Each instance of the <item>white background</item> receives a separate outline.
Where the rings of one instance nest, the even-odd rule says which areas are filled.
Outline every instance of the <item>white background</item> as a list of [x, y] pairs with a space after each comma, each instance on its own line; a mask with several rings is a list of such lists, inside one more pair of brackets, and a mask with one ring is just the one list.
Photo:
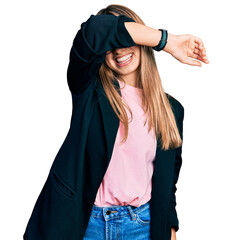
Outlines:
[[[66, 78], [66, 74], [72, 42], [82, 22], [86, 21], [91, 14], [95, 14], [101, 9], [112, 3], [124, 5], [124, 1], [77, 1], [71, 0], [61, 1], [49, 0], [31, 1], [27, 0], [15, 1], [11, 0], [1, 4], [0, 11], [1, 36], [0, 53], [0, 99], [1, 119], [0, 130], [0, 185], [1, 190], [0, 205], [0, 239], [9, 240], [21, 239], [37, 198], [47, 177], [51, 165], [68, 131], [71, 118], [72, 104]], [[133, 1], [126, 1], [126, 6], [132, 9], [144, 20], [145, 24], [156, 29], [163, 28], [174, 34], [192, 34], [201, 38], [206, 47], [209, 64], [204, 64], [200, 67], [183, 64], [165, 52], [154, 52], [165, 91], [172, 95], [181, 102], [185, 109], [183, 142], [183, 162], [177, 186], [177, 208], [180, 224], [180, 229], [177, 233], [177, 240], [231, 239], [232, 210], [231, 143], [232, 127], [231, 100], [231, 45], [232, 39], [229, 1], [206, 1], [196, 0], [187, 2], [183, 0], [143, 1]]]

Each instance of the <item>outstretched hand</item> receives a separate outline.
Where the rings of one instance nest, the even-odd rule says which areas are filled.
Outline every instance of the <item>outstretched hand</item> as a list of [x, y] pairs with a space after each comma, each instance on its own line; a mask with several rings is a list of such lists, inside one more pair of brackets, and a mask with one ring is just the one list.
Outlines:
[[163, 50], [169, 53], [178, 60], [182, 63], [187, 64], [194, 66], [202, 66], [201, 62], [208, 64], [209, 62], [206, 55], [206, 50], [204, 46], [203, 41], [199, 38], [193, 35], [189, 34], [180, 35], [176, 35], [168, 33], [168, 37], [166, 46]]

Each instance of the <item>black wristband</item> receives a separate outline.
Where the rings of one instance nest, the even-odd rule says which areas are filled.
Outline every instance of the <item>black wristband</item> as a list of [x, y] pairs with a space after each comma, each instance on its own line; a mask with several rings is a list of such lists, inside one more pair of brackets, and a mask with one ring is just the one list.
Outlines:
[[167, 42], [168, 35], [167, 30], [163, 29], [157, 29], [160, 30], [162, 33], [161, 39], [158, 45], [154, 47], [151, 48], [155, 49], [153, 50], [160, 51], [166, 46]]

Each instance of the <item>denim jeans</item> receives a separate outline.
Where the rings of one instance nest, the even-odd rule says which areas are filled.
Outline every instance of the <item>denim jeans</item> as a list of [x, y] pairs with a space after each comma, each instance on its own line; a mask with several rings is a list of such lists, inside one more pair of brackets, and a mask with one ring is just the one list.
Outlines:
[[138, 207], [130, 206], [132, 205], [117, 206], [101, 207], [94, 205], [93, 206], [91, 214], [85, 234], [84, 240], [142, 240], [151, 240], [150, 225], [151, 216], [150, 215], [150, 200], [148, 202]]

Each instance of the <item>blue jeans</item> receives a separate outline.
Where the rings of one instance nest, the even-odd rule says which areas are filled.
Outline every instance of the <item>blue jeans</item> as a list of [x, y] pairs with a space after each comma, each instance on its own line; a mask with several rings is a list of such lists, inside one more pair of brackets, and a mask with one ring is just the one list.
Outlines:
[[138, 207], [136, 207], [129, 205], [121, 206], [117, 206], [101, 207], [94, 205], [93, 206], [91, 214], [87, 228], [85, 233], [84, 240], [146, 240], [151, 240], [150, 225], [151, 216], [150, 215], [150, 200], [148, 202]]

